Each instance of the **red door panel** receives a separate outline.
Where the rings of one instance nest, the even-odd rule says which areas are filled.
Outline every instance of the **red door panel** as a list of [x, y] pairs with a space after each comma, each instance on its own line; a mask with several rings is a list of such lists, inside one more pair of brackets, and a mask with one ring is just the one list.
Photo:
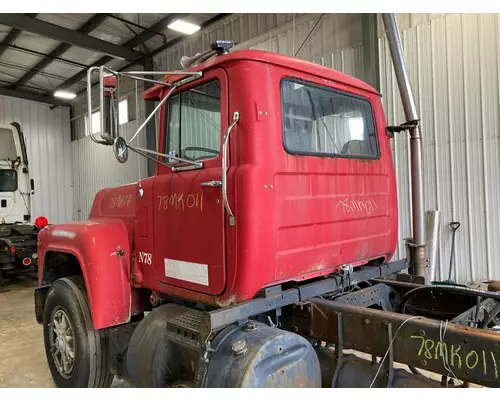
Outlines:
[[[167, 152], [177, 145], [181, 150], [188, 148], [186, 155], [199, 154], [194, 148], [214, 146], [208, 143], [207, 132], [213, 135], [215, 126], [219, 134], [219, 154], [205, 155], [212, 158], [203, 160], [203, 169], [189, 169], [175, 172], [164, 166], [160, 166], [154, 184], [154, 216], [155, 270], [157, 278], [161, 282], [208, 294], [216, 295], [223, 292], [226, 282], [226, 271], [224, 237], [224, 209], [221, 188], [200, 185], [205, 182], [222, 180], [221, 155], [222, 136], [227, 126], [227, 76], [221, 68], [207, 73], [203, 78], [183, 87], [181, 93], [180, 124], [181, 128], [180, 145], [177, 144], [178, 138], [171, 139], [173, 145], [168, 144], [161, 150]], [[189, 90], [202, 87], [202, 84], [217, 80], [220, 86], [220, 118], [216, 112], [203, 110], [203, 100], [194, 107], [194, 102], [189, 96], [181, 94]], [[166, 111], [164, 117], [169, 118]], [[167, 127], [166, 135], [170, 134]]]

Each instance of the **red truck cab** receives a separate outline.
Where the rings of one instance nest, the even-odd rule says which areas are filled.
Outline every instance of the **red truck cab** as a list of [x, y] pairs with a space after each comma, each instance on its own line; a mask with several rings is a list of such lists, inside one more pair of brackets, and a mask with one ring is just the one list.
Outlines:
[[[175, 297], [213, 307], [223, 307], [253, 299], [262, 289], [278, 284], [312, 280], [346, 267], [389, 262], [396, 248], [398, 215], [395, 173], [380, 94], [364, 82], [329, 68], [270, 52], [243, 50], [216, 57], [191, 69], [202, 72], [203, 76], [177, 88], [160, 110], [158, 152], [202, 163], [201, 168], [159, 155], [155, 175], [130, 185], [102, 190], [96, 195], [88, 221], [50, 226], [40, 233], [40, 284], [47, 285], [65, 273], [57, 271], [58, 266], [71, 264], [74, 269], [80, 268], [87, 288], [94, 328], [99, 329], [128, 322], [134, 313], [141, 311], [140, 298], [144, 292]], [[168, 88], [157, 86], [144, 93], [146, 99], [161, 99], [167, 94]]]
[[[87, 221], [48, 226], [39, 233], [40, 285], [34, 293], [37, 320], [42, 323], [47, 363], [57, 387], [110, 387], [115, 375], [139, 387], [287, 387], [437, 387], [439, 383], [422, 375], [414, 366], [442, 376], [442, 385], [453, 384], [447, 349], [451, 348], [453, 377], [464, 382], [499, 386], [497, 366], [499, 293], [446, 283], [426, 285], [427, 253], [424, 226], [421, 134], [394, 14], [382, 14], [406, 118], [402, 125], [387, 128], [379, 94], [365, 83], [331, 69], [281, 55], [258, 51], [239, 51], [229, 54], [233, 41], [215, 41], [209, 50], [180, 60], [185, 71], [156, 72], [152, 71], [118, 72], [105, 67], [90, 67], [87, 73], [88, 110], [92, 113], [92, 73], [99, 71], [101, 139], [89, 135], [97, 143], [112, 146], [117, 161], [125, 163], [131, 150], [156, 162], [155, 175], [131, 184], [98, 192]], [[410, 135], [413, 237], [407, 240], [408, 259], [391, 261], [396, 246], [398, 214], [396, 184], [389, 137], [404, 130]], [[151, 81], [154, 74], [169, 75], [143, 94], [146, 100], [160, 101], [135, 134], [126, 138], [119, 135], [120, 77]], [[159, 110], [158, 149], [142, 149], [133, 144], [136, 136]], [[348, 349], [367, 354], [366, 360], [343, 351]], [[395, 367], [395, 361], [409, 367], [411, 373]]]

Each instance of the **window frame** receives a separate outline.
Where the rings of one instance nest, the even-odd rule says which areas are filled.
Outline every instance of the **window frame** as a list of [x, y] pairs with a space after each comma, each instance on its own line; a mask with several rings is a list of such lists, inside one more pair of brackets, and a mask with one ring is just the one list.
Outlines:
[[[368, 98], [324, 85], [290, 76], [285, 76], [280, 79], [280, 88], [279, 93], [281, 112], [282, 145], [287, 154], [293, 155], [319, 157], [324, 158], [334, 158], [360, 160], [379, 160], [381, 155], [380, 150], [380, 146], [375, 115], [372, 104]], [[290, 82], [299, 84], [310, 87], [317, 88], [321, 90], [325, 90], [362, 101], [368, 104], [370, 112], [371, 120], [375, 134], [376, 153], [373, 155], [353, 155], [334, 153], [301, 151], [293, 150], [288, 148], [285, 139], [285, 114], [286, 116], [285, 103], [283, 100], [283, 87], [286, 82]]]
[[0, 169], [0, 171], [6, 171], [13, 172], [14, 174], [15, 188], [10, 190], [3, 190], [1, 186], [0, 187], [0, 192], [3, 193], [14, 192], [18, 190], [19, 189], [18, 176], [17, 171], [14, 169], [10, 169]]
[[169, 123], [168, 119], [170, 115], [170, 109], [169, 104], [174, 98], [178, 97], [179, 105], [179, 146], [181, 149], [182, 143], [182, 100], [181, 98], [182, 94], [214, 82], [218, 82], [220, 91], [220, 118], [219, 145], [218, 154], [211, 157], [200, 160], [198, 161], [204, 163], [211, 160], [215, 160], [221, 156], [222, 150], [222, 135], [221, 137], [223, 122], [222, 85], [221, 79], [218, 77], [213, 77], [202, 82], [197, 85], [190, 86], [186, 88], [181, 88], [184, 90], [175, 91], [166, 102], [163, 118], [164, 127], [163, 132], [164, 136], [163, 145], [164, 162], [168, 165], [174, 166], [185, 165], [181, 162], [168, 162], [168, 149], [170, 148], [171, 138], [169, 132]]

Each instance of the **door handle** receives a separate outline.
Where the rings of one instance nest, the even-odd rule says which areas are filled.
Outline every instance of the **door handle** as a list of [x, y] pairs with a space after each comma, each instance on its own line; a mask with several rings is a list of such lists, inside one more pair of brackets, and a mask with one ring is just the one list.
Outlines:
[[209, 181], [200, 183], [200, 186], [205, 187], [221, 187], [223, 182], [214, 180], [215, 181]]
[[223, 139], [222, 154], [222, 195], [226, 211], [229, 216], [230, 226], [235, 226], [235, 217], [230, 207], [229, 202], [227, 196], [227, 170], [228, 148], [228, 142], [229, 136], [232, 130], [239, 120], [240, 115], [237, 110], [233, 115], [233, 121], [229, 126], [225, 134]]

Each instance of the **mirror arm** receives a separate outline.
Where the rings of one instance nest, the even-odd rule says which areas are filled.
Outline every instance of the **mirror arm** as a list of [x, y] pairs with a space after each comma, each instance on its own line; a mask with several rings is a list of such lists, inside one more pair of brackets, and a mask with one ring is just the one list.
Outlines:
[[128, 141], [128, 145], [129, 144], [134, 140], [149, 121], [156, 113], [168, 99], [175, 89], [176, 88], [174, 85], [166, 95], [159, 103], [155, 108], [145, 120], [137, 130], [130, 140]]
[[[168, 155], [147, 149], [138, 148], [133, 146], [128, 145], [126, 146], [136, 153], [138, 150], [142, 152], [162, 157], [176, 160], [177, 161], [193, 165], [200, 168], [203, 167], [203, 163], [199, 162], [196, 162], [188, 160], [174, 156]], [[156, 161], [170, 168], [174, 168], [173, 167], [167, 164], [162, 162], [155, 159], [155, 161]]]
[[163, 86], [172, 87], [172, 84], [165, 82], [152, 79], [144, 78], [136, 76], [132, 77], [132, 76], [125, 74], [121, 74], [124, 75], [124, 76], [133, 78], [135, 80], [147, 82], [155, 84], [158, 84]]
[[129, 149], [142, 156], [152, 161], [160, 164], [173, 170], [173, 167], [165, 163], [150, 155], [143, 152], [143, 149], [139, 149], [131, 146], [127, 146]]

